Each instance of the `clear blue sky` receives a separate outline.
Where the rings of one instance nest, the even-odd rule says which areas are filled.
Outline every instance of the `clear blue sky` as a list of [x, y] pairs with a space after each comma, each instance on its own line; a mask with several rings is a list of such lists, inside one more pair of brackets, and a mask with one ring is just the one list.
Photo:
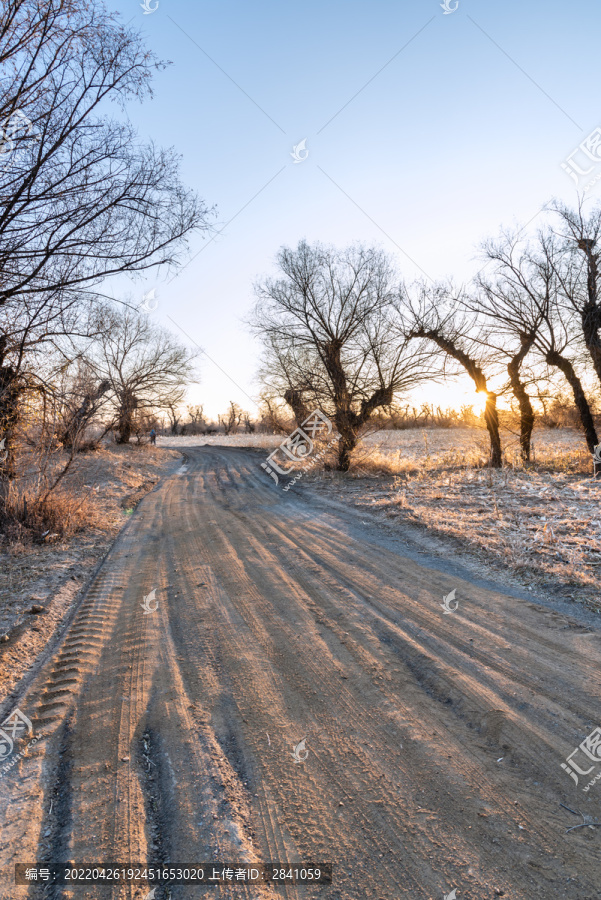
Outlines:
[[[160, 303], [153, 317], [175, 330], [170, 315], [242, 389], [238, 389], [206, 356], [199, 366], [201, 382], [190, 394], [211, 416], [223, 411], [231, 398], [252, 412], [259, 348], [241, 321], [253, 305], [252, 281], [273, 270], [274, 255], [282, 244], [295, 245], [301, 237], [341, 245], [357, 240], [382, 246], [396, 257], [402, 274], [410, 280], [424, 272], [434, 279], [452, 275], [460, 282], [476, 271], [475, 246], [502, 225], [525, 224], [554, 196], [573, 202], [577, 189], [560, 164], [600, 122], [598, 40], [601, 12], [598, 2], [574, 0], [570, 3], [506, 0], [485, 3], [461, 0], [455, 12], [445, 15], [438, 0], [404, 0], [269, 2], [159, 0], [158, 10], [145, 16], [138, 0], [121, 0], [112, 6], [141, 27], [150, 48], [173, 64], [155, 79], [155, 100], [129, 110], [142, 135], [181, 152], [183, 177], [210, 205], [217, 204], [220, 235], [209, 243], [195, 236], [191, 248], [196, 257], [171, 283], [149, 279], [131, 288], [135, 298], [154, 286]], [[309, 156], [296, 165], [290, 151], [304, 138]], [[588, 195], [601, 199], [601, 181]]]

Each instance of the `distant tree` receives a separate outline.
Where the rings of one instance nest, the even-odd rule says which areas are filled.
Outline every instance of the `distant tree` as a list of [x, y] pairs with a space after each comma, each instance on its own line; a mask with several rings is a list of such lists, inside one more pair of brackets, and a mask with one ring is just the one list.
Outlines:
[[281, 403], [278, 403], [277, 398], [269, 396], [268, 392], [264, 391], [261, 396], [260, 411], [260, 424], [261, 430], [276, 434], [289, 434], [293, 427], [283, 408]]
[[182, 398], [178, 397], [176, 400], [167, 402], [165, 406], [169, 422], [170, 430], [171, 435], [177, 435], [179, 426], [181, 421], [181, 412], [179, 408], [177, 400]]
[[110, 381], [112, 401], [115, 409], [115, 423], [119, 443], [128, 443], [132, 435], [136, 418], [161, 409], [172, 413], [181, 405], [187, 384], [193, 379], [193, 361], [195, 354], [177, 342], [169, 333], [150, 322], [147, 317], [130, 309], [120, 310], [105, 307], [98, 313], [106, 327], [99, 337], [93, 359], [93, 365], [98, 377]]
[[230, 400], [230, 404], [227, 413], [219, 416], [219, 422], [226, 435], [229, 435], [236, 432], [240, 424], [242, 418], [243, 412], [237, 404]]
[[187, 410], [188, 416], [191, 423], [197, 426], [201, 426], [204, 422], [204, 407], [201, 405], [188, 405]]

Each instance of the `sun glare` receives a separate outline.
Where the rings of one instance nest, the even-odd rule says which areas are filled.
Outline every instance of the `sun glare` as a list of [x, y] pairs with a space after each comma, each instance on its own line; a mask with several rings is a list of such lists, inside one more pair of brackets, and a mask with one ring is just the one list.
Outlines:
[[472, 407], [474, 414], [478, 416], [484, 413], [486, 402], [487, 392], [470, 390], [464, 390], [460, 389], [450, 392], [448, 398], [448, 405], [458, 411], [465, 407]]
[[[442, 410], [454, 409], [459, 413], [462, 408], [471, 406], [476, 416], [483, 415], [486, 405], [486, 391], [476, 391], [472, 380], [466, 376], [461, 376], [456, 379], [450, 379], [442, 383], [429, 385], [418, 389], [409, 398], [417, 408], [424, 402]], [[501, 409], [506, 409], [506, 400], [500, 396], [497, 400], [497, 406]]]
[[472, 404], [475, 413], [480, 414], [484, 413], [486, 404], [487, 396], [486, 392], [482, 391], [478, 391], [473, 394]]
[[418, 403], [426, 402], [442, 409], [453, 409], [459, 412], [464, 407], [472, 407], [474, 413], [478, 416], [484, 413], [486, 402], [486, 392], [476, 391], [469, 384], [467, 378], [463, 383], [455, 384], [449, 382], [443, 385], [437, 385], [433, 389], [416, 392], [415, 399]]

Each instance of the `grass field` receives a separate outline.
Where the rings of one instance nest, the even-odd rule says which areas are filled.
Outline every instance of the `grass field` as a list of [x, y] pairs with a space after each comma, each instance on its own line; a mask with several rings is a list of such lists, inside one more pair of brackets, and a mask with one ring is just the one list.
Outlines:
[[312, 477], [322, 479], [322, 488], [349, 492], [353, 504], [374, 510], [389, 519], [416, 523], [489, 555], [515, 571], [531, 583], [561, 586], [565, 596], [601, 608], [601, 480], [592, 479], [593, 464], [580, 433], [569, 429], [542, 429], [534, 433], [532, 464], [525, 468], [519, 457], [517, 438], [509, 433], [504, 435], [506, 466], [501, 470], [491, 470], [487, 465], [487, 432], [470, 428], [382, 432], [368, 436], [356, 452], [350, 479], [325, 471]]

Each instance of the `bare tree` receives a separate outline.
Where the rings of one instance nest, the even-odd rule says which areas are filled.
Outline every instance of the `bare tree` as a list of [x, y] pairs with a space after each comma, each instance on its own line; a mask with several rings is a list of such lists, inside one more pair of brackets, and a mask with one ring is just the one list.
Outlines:
[[270, 396], [268, 392], [264, 390], [261, 395], [260, 412], [260, 425], [261, 429], [276, 434], [289, 434], [292, 429], [289, 418], [287, 418], [281, 403], [278, 403], [277, 398]]
[[124, 101], [150, 97], [152, 75], [163, 66], [144, 48], [139, 34], [108, 14], [102, 0], [7, 0], [0, 6], [0, 61], [3, 76], [0, 102], [0, 428], [6, 451], [0, 458], [0, 508], [5, 501], [10, 480], [14, 475], [13, 436], [24, 400], [35, 392], [54, 403], [53, 385], [39, 377], [41, 352], [50, 353], [62, 336], [90, 333], [80, 324], [84, 293], [91, 302], [104, 279], [116, 273], [140, 273], [160, 264], [177, 265], [186, 247], [186, 238], [193, 229], [207, 229], [211, 211], [180, 183], [176, 155], [141, 142], [124, 114]]
[[553, 254], [548, 257], [553, 264], [560, 294], [568, 309], [577, 315], [583, 340], [597, 376], [601, 383], [601, 274], [599, 266], [601, 255], [601, 208], [597, 208], [587, 218], [581, 201], [575, 211], [559, 203], [555, 208], [560, 220], [560, 233], [557, 237], [551, 232], [547, 233], [546, 242], [553, 247]]
[[251, 434], [255, 433], [256, 429], [256, 424], [252, 420], [249, 413], [245, 412], [243, 414], [243, 419], [244, 429], [247, 434]]
[[218, 421], [223, 428], [226, 435], [229, 435], [236, 432], [240, 424], [242, 418], [243, 412], [237, 404], [230, 400], [230, 404], [227, 413], [218, 417]]
[[400, 315], [400, 332], [408, 339], [419, 339], [431, 341], [465, 370], [474, 383], [476, 391], [487, 395], [484, 416], [490, 440], [490, 465], [495, 468], [502, 467], [502, 452], [497, 405], [497, 393], [490, 389], [485, 371], [486, 366], [491, 364], [490, 354], [474, 336], [476, 322], [458, 311], [458, 303], [451, 290], [442, 286], [430, 287], [421, 283], [411, 293], [404, 285], [400, 290], [397, 308]]
[[177, 263], [190, 230], [207, 227], [209, 210], [180, 183], [176, 155], [142, 143], [124, 116], [118, 121], [107, 114], [125, 101], [149, 96], [151, 75], [162, 66], [143, 46], [140, 35], [107, 13], [102, 0], [6, 0], [0, 10], [0, 57], [4, 75], [0, 105], [3, 134], [0, 148], [4, 163], [0, 168], [0, 306], [17, 297], [54, 294], [93, 285], [110, 275], [125, 272], [142, 272], [153, 266]]
[[186, 407], [187, 419], [182, 426], [182, 434], [191, 434], [195, 435], [204, 432], [206, 428], [206, 424], [204, 420], [204, 411], [202, 405], [189, 405]]
[[165, 406], [169, 422], [171, 435], [177, 435], [179, 426], [181, 419], [181, 411], [179, 408], [178, 402], [174, 401], [168, 401]]
[[128, 443], [133, 432], [135, 418], [160, 409], [174, 410], [182, 403], [186, 386], [192, 379], [194, 353], [181, 345], [167, 332], [150, 322], [148, 318], [130, 309], [118, 310], [104, 306], [98, 313], [104, 327], [90, 361], [98, 377], [109, 381], [116, 417], [116, 427], [120, 443]]
[[[66, 296], [59, 292], [45, 295], [25, 296], [18, 299], [12, 299], [0, 308], [0, 431], [5, 452], [0, 455], [0, 512], [8, 494], [8, 482], [15, 477], [13, 437], [20, 419], [25, 399], [36, 395], [46, 397], [51, 404], [55, 405], [56, 378], [68, 365], [75, 352], [72, 341], [77, 336], [91, 336], [93, 331], [86, 306], [75, 292]], [[63, 358], [48, 364], [56, 351]]]
[[591, 407], [575, 365], [578, 352], [577, 334], [572, 324], [572, 313], [560, 303], [561, 286], [558, 274], [561, 264], [559, 257], [562, 251], [552, 235], [539, 232], [534, 245], [520, 245], [513, 239], [506, 237], [497, 243], [490, 243], [487, 249], [488, 257], [496, 263], [495, 278], [479, 281], [484, 295], [476, 305], [492, 316], [500, 327], [502, 333], [518, 336], [525, 344], [534, 348], [546, 364], [559, 370], [570, 385], [589, 451], [593, 452], [598, 439]]
[[492, 276], [481, 273], [476, 277], [475, 290], [470, 294], [463, 295], [463, 303], [466, 308], [476, 313], [486, 325], [486, 331], [482, 339], [504, 363], [508, 376], [510, 389], [517, 403], [520, 416], [520, 447], [522, 459], [526, 462], [530, 461], [532, 434], [535, 422], [535, 411], [527, 388], [537, 380], [532, 373], [527, 371], [526, 360], [535, 346], [537, 329], [541, 326], [539, 319], [531, 321], [508, 311], [505, 294], [512, 293], [516, 304], [520, 305], [519, 295], [522, 289], [509, 274], [512, 266], [520, 267], [523, 263], [524, 248], [520, 246], [519, 237], [504, 232], [498, 242], [489, 241], [484, 244], [484, 252], [488, 261], [496, 263], [496, 269]]
[[187, 412], [191, 423], [197, 426], [202, 426], [204, 419], [204, 409], [203, 405], [187, 405]]
[[299, 423], [317, 406], [332, 419], [340, 436], [338, 447], [338, 469], [346, 472], [361, 431], [376, 410], [391, 405], [395, 394], [416, 386], [431, 373], [424, 349], [415, 345], [410, 350], [407, 341], [400, 341], [392, 335], [392, 306], [396, 278], [391, 262], [382, 251], [356, 246], [341, 250], [301, 241], [296, 249], [282, 248], [276, 259], [282, 276], [276, 279], [268, 278], [256, 286], [257, 302], [251, 324], [263, 341], [265, 352], [262, 374], [269, 392], [286, 400]]
[[77, 367], [75, 375], [70, 379], [61, 392], [61, 423], [56, 438], [63, 447], [70, 449], [79, 445], [84, 435], [86, 429], [98, 415], [105, 401], [111, 385], [108, 379], [98, 379], [90, 368], [82, 361]]

